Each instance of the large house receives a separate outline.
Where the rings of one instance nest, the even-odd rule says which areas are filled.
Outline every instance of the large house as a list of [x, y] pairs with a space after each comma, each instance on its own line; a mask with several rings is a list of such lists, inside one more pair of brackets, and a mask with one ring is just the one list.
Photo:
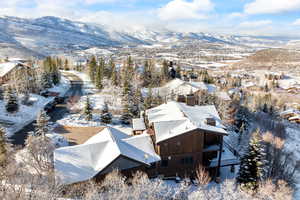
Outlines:
[[223, 138], [227, 133], [223, 125], [216, 109], [214, 105], [202, 106], [171, 101], [148, 110], [143, 114], [141, 118], [133, 119], [133, 136], [130, 136], [116, 129], [109, 127], [105, 128], [82, 144], [56, 149], [54, 153], [54, 165], [57, 179], [64, 184], [69, 184], [81, 182], [93, 179], [101, 179], [105, 175], [114, 169], [118, 169], [127, 176], [138, 170], [146, 172], [151, 177], [194, 177], [199, 166], [204, 167], [208, 169], [212, 177], [219, 177], [221, 166], [231, 166], [237, 164], [235, 156], [227, 149], [223, 147]]
[[[150, 176], [166, 176], [164, 177], [179, 176], [183, 177], [195, 175], [195, 170], [200, 166], [206, 167], [211, 172], [213, 176], [218, 176], [221, 165], [223, 146], [223, 136], [227, 135], [225, 128], [222, 124], [216, 108], [212, 105], [206, 106], [200, 106], [172, 101], [154, 108], [147, 110], [144, 115], [144, 121], [146, 125], [148, 134], [152, 137], [156, 153], [161, 157], [161, 161], [152, 166], [151, 170], [148, 170]], [[133, 126], [135, 126], [134, 121], [133, 122]]]

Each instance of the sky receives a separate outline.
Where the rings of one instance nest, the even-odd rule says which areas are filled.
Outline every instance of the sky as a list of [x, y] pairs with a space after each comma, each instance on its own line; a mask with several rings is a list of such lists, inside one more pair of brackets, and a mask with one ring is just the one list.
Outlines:
[[300, 37], [300, 0], [0, 0], [0, 15], [14, 16], [28, 18], [35, 18], [45, 16], [54, 16], [84, 22], [108, 25], [121, 30], [131, 29], [139, 30], [146, 27], [161, 29], [169, 29], [182, 32], [200, 32], [253, 35], [280, 36], [295, 36]]

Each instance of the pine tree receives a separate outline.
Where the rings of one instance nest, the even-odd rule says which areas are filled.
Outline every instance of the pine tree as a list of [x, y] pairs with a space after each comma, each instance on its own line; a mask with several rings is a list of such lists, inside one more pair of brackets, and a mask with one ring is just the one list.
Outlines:
[[68, 59], [65, 59], [64, 66], [64, 70], [68, 71], [69, 69], [70, 71], [69, 63]]
[[45, 111], [40, 111], [37, 117], [36, 124], [35, 123], [36, 128], [35, 133], [36, 136], [45, 136], [49, 131], [49, 122], [50, 118]]
[[7, 146], [5, 133], [5, 129], [1, 127], [0, 128], [0, 167], [4, 166], [6, 162], [7, 158]]
[[167, 80], [169, 79], [169, 65], [167, 61], [165, 60], [164, 59], [163, 64], [161, 75], [162, 73], [162, 79]]
[[264, 155], [264, 150], [262, 145], [262, 141], [259, 130], [257, 130], [253, 135], [250, 141], [247, 152], [245, 153], [241, 159], [240, 169], [238, 174], [237, 181], [242, 187], [242, 188], [254, 191], [258, 188], [259, 184], [262, 179], [263, 175], [263, 167], [265, 163], [264, 159], [265, 153]]
[[181, 78], [181, 69], [180, 65], [177, 65], [176, 72], [176, 78]]
[[6, 106], [5, 104], [6, 110], [7, 112], [12, 113], [17, 112], [19, 109], [18, 99], [16, 94], [14, 90], [10, 87], [9, 87], [6, 92], [5, 97]]
[[105, 103], [103, 108], [102, 111], [101, 118], [101, 122], [105, 123], [106, 124], [110, 124], [112, 121], [112, 115], [109, 111], [109, 108], [107, 103]]
[[112, 70], [111, 78], [112, 84], [115, 86], [119, 86], [119, 78], [117, 72], [115, 63], [112, 63], [111, 68], [112, 66], [111, 72]]
[[86, 120], [89, 121], [91, 121], [93, 118], [92, 112], [93, 110], [92, 105], [91, 105], [89, 97], [87, 97], [85, 106], [83, 111], [83, 115], [84, 115]]
[[52, 82], [51, 78], [48, 73], [44, 72], [43, 72], [40, 78], [40, 82], [41, 86], [43, 89], [47, 89], [52, 87]]
[[96, 58], [94, 55], [88, 65], [89, 67], [89, 76], [92, 82], [94, 83], [95, 81], [95, 75], [97, 64]]
[[101, 57], [100, 61], [100, 65], [96, 67], [95, 83], [97, 89], [101, 89], [99, 90], [103, 89], [103, 71], [104, 67], [105, 63], [104, 65], [104, 61]]

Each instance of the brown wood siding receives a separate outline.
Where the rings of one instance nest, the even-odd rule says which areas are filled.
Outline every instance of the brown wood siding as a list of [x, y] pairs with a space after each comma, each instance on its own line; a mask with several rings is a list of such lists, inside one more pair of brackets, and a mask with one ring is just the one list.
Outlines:
[[156, 149], [157, 149], [160, 156], [178, 155], [179, 154], [191, 153], [202, 152], [203, 150], [203, 139], [204, 135], [202, 131], [198, 130], [194, 130], [194, 131], [189, 132], [173, 138], [171, 138], [165, 141], [163, 141], [158, 144]]

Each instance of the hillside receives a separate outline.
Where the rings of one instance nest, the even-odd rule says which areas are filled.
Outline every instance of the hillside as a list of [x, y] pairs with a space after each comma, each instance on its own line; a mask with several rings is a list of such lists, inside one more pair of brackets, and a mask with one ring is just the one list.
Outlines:
[[232, 67], [236, 69], [240, 68], [247, 69], [277, 69], [281, 70], [290, 68], [291, 67], [296, 67], [300, 66], [300, 53], [294, 50], [284, 49], [264, 49], [266, 50], [261, 50], [241, 61], [232, 65]]

